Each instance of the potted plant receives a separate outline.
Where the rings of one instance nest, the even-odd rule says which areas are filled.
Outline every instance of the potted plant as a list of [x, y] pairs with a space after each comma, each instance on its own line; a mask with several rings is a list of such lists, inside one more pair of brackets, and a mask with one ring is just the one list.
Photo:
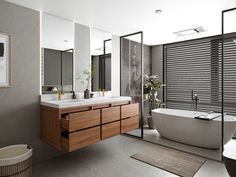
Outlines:
[[160, 98], [159, 97], [159, 91], [164, 85], [160, 79], [158, 75], [149, 75], [151, 76], [145, 75], [144, 78], [144, 99], [148, 101], [149, 103], [149, 115], [147, 119], [148, 124], [149, 128], [153, 128], [153, 124], [151, 114], [151, 110], [154, 109], [158, 108], [163, 106], [164, 104]]
[[90, 97], [90, 90], [91, 78], [94, 74], [94, 69], [90, 67], [89, 68], [82, 71], [82, 77], [79, 73], [76, 78], [76, 79], [80, 80], [80, 83], [84, 85], [86, 88], [84, 92], [84, 97], [85, 99], [89, 99]]

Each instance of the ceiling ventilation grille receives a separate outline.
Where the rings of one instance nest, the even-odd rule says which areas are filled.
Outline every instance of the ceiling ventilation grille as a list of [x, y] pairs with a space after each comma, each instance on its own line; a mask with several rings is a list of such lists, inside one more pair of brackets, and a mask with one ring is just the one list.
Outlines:
[[177, 31], [178, 32], [174, 32], [172, 33], [179, 37], [189, 35], [196, 34], [207, 31], [202, 27], [197, 27], [195, 28], [185, 30]]

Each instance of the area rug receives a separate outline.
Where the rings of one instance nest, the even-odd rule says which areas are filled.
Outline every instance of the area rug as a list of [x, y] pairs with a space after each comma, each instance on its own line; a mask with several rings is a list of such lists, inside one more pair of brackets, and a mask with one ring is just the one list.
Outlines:
[[145, 152], [136, 153], [130, 157], [135, 159], [153, 166], [169, 172], [182, 177], [193, 177], [204, 163], [205, 159], [202, 158], [188, 153], [183, 152], [169, 148], [157, 145], [156, 146], [146, 150]]

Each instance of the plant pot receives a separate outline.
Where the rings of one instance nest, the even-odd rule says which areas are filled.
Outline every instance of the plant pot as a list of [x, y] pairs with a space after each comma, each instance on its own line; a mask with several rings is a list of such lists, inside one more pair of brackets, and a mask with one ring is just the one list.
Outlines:
[[84, 99], [89, 99], [90, 97], [90, 90], [88, 89], [87, 88], [84, 92]]
[[153, 123], [152, 116], [148, 116], [147, 121], [149, 129], [154, 129]]

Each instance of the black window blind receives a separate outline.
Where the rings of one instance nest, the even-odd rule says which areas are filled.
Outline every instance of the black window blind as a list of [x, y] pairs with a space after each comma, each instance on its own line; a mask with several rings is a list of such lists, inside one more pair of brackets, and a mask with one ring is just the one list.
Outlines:
[[[199, 99], [198, 107], [198, 111], [202, 111], [206, 112], [213, 111], [221, 111], [221, 85], [222, 81], [221, 76], [221, 36], [215, 36], [213, 37], [203, 38], [194, 40], [164, 45], [164, 73], [166, 87], [165, 88], [165, 100], [167, 109], [168, 108], [190, 110], [194, 110], [194, 105], [192, 99], [192, 89]], [[224, 43], [224, 99], [225, 111], [227, 114], [236, 115], [236, 42], [235, 44], [236, 34], [233, 33], [226, 36]]]

